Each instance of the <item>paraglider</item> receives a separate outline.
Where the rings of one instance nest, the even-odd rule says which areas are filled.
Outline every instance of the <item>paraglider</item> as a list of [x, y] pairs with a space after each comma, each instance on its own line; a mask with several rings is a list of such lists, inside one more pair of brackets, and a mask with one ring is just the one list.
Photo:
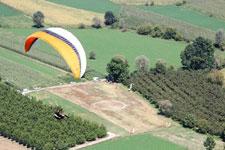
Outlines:
[[87, 63], [86, 60], [86, 55], [84, 50], [80, 42], [73, 34], [66, 30], [61, 28], [48, 28], [42, 31], [38, 31], [28, 36], [25, 42], [25, 52], [28, 52], [31, 48], [34, 43], [39, 39], [40, 39], [46, 42], [52, 46], [63, 58], [64, 59], [71, 70], [75, 79], [79, 79], [80, 78], [84, 75], [86, 68]]

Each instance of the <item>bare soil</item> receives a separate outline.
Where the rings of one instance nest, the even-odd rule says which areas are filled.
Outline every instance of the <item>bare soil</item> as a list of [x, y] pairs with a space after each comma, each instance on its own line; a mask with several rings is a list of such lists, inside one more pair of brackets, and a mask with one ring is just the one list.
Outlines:
[[99, 82], [91, 82], [79, 83], [71, 86], [71, 85], [61, 87], [57, 87], [48, 89], [48, 91], [54, 94], [62, 97], [89, 110], [123, 128], [127, 131], [131, 133], [139, 133], [154, 130], [152, 129], [169, 127], [170, 123], [167, 118], [164, 117], [157, 114], [158, 113], [156, 109], [152, 107], [149, 107], [149, 103], [133, 92], [129, 92], [126, 88], [119, 84], [111, 84], [104, 82], [97, 81]]
[[0, 136], [0, 150], [29, 150], [27, 148], [22, 145], [19, 144], [11, 140]]

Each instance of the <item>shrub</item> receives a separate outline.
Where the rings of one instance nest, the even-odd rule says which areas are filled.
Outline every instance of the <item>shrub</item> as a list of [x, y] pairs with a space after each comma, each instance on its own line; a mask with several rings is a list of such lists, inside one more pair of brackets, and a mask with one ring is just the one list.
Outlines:
[[113, 13], [112, 11], [108, 11], [106, 12], [104, 17], [105, 21], [105, 23], [104, 21], [105, 25], [111, 25], [116, 22], [116, 18]]
[[107, 135], [107, 131], [105, 126], [103, 125], [102, 125], [97, 129], [97, 133], [96, 131], [97, 135], [97, 137], [100, 138], [105, 137]]
[[80, 29], [85, 29], [86, 28], [85, 24], [81, 23], [78, 25], [79, 30]]
[[166, 63], [162, 60], [158, 60], [155, 65], [155, 68], [151, 69], [151, 72], [155, 74], [165, 74], [167, 70], [166, 65]]
[[115, 56], [115, 58], [114, 56], [108, 64], [107, 63], [107, 67], [106, 69], [108, 73], [108, 79], [114, 82], [117, 82], [122, 83], [126, 81], [129, 76], [129, 72], [128, 70], [129, 66], [127, 60], [122, 56]]
[[173, 108], [173, 106], [171, 102], [172, 101], [166, 100], [162, 100], [164, 101], [159, 101], [158, 104], [159, 110], [161, 115], [162, 114], [166, 116], [169, 117], [172, 115]]
[[93, 51], [92, 50], [89, 54], [89, 59], [95, 60], [96, 58], [96, 53]]
[[147, 25], [142, 25], [144, 26], [139, 26], [137, 29], [137, 33], [141, 35], [149, 35], [150, 34], [152, 30], [151, 26]]
[[223, 47], [225, 43], [224, 44], [225, 40], [225, 36], [224, 31], [225, 30], [221, 29], [217, 31], [215, 37], [215, 41], [214, 45], [215, 47], [220, 49], [223, 50]]
[[154, 6], [155, 5], [153, 0], [150, 5], [150, 6]]
[[138, 71], [142, 71], [145, 72], [149, 70], [149, 60], [146, 56], [143, 55], [136, 57], [135, 61], [136, 67], [136, 68]]
[[184, 127], [193, 128], [196, 126], [196, 120], [193, 115], [189, 114], [183, 119], [185, 120], [182, 120], [182, 124]]
[[151, 36], [155, 38], [157, 37], [161, 37], [163, 34], [162, 30], [157, 26], [155, 27], [154, 27], [151, 33]]
[[210, 72], [207, 77], [209, 82], [217, 84], [222, 86], [224, 81], [224, 77], [223, 73], [217, 70], [214, 70]]
[[165, 32], [166, 33], [164, 33], [162, 38], [165, 39], [175, 39], [177, 35], [176, 30], [171, 28], [167, 28]]
[[41, 11], [38, 11], [34, 13], [33, 16], [33, 21], [35, 25], [33, 26], [38, 28], [45, 27], [43, 25], [45, 16], [44, 15]]
[[93, 21], [92, 27], [97, 29], [101, 28], [101, 20], [99, 18], [95, 17], [94, 16]]
[[207, 136], [207, 137], [203, 144], [206, 149], [207, 150], [213, 150], [216, 144], [214, 138], [211, 136]]

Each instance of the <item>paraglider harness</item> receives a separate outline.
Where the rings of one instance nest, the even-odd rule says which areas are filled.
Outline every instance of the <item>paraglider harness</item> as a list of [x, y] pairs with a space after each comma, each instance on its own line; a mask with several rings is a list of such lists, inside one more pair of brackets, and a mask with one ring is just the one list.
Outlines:
[[68, 118], [70, 117], [65, 114], [64, 113], [62, 108], [61, 108], [59, 109], [58, 109], [55, 111], [54, 116], [57, 120], [61, 120], [67, 118]]

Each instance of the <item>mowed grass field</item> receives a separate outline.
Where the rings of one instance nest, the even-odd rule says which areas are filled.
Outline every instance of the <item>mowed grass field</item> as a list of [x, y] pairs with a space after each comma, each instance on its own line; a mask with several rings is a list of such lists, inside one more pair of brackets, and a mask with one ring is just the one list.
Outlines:
[[82, 149], [84, 150], [184, 150], [186, 149], [181, 146], [177, 145], [170, 142], [157, 137], [151, 135], [146, 133], [147, 134], [143, 134], [137, 135], [124, 137], [113, 140], [112, 140], [95, 145]]
[[30, 93], [30, 96], [33, 96], [40, 100], [45, 104], [55, 106], [61, 106], [63, 109], [67, 114], [71, 114], [77, 116], [79, 116], [88, 120], [99, 123], [100, 124], [104, 124], [106, 127], [108, 131], [121, 135], [126, 135], [128, 134], [125, 130], [114, 124], [100, 117], [94, 113], [91, 112], [86, 109], [82, 108], [82, 107], [71, 102], [58, 96], [47, 91], [39, 91], [41, 92]]
[[221, 28], [225, 29], [225, 21], [214, 17], [209, 17], [209, 15], [203, 14], [197, 11], [185, 8], [186, 7], [178, 7], [174, 5], [168, 5], [166, 6], [155, 6], [151, 7], [141, 6], [140, 8], [144, 9], [144, 10], [157, 13], [161, 15], [166, 16], [183, 21], [200, 27], [207, 28], [211, 30], [216, 31]]
[[64, 78], [69, 75], [66, 74], [66, 73], [52, 67], [33, 60], [29, 58], [16, 53], [2, 48], [0, 48], [0, 75], [3, 79], [13, 83], [20, 88], [24, 88], [41, 87], [45, 86], [56, 85], [64, 82], [63, 78]]
[[[130, 69], [133, 70], [135, 69], [135, 58], [140, 55], [146, 55], [150, 60], [150, 64], [153, 68], [157, 60], [162, 59], [169, 65], [173, 65], [175, 67], [180, 67], [181, 65], [180, 54], [184, 49], [187, 43], [171, 41], [143, 36], [138, 35], [132, 32], [127, 32], [123, 33], [118, 30], [104, 29], [97, 30], [93, 29], [67, 29], [70, 31], [80, 40], [84, 47], [86, 52], [88, 58], [88, 56], [90, 51], [94, 51], [96, 54], [96, 60], [88, 60], [88, 66], [102, 73], [106, 73], [106, 66], [113, 56], [119, 55], [123, 55], [128, 61], [130, 65]], [[58, 62], [59, 56], [56, 52], [53, 55], [52, 52], [53, 50], [48, 46], [44, 44], [40, 44], [38, 49], [42, 49], [38, 57], [42, 58], [42, 56], [51, 57], [51, 61]], [[32, 29], [10, 29], [7, 31], [12, 33], [16, 36], [22, 36], [24, 37], [35, 31]], [[36, 52], [39, 51], [35, 49]]]
[[112, 0], [113, 2], [121, 4], [137, 5], [143, 5], [147, 3], [150, 4], [151, 4], [153, 1], [155, 5], [164, 5], [173, 4], [177, 2], [181, 2], [183, 0]]

